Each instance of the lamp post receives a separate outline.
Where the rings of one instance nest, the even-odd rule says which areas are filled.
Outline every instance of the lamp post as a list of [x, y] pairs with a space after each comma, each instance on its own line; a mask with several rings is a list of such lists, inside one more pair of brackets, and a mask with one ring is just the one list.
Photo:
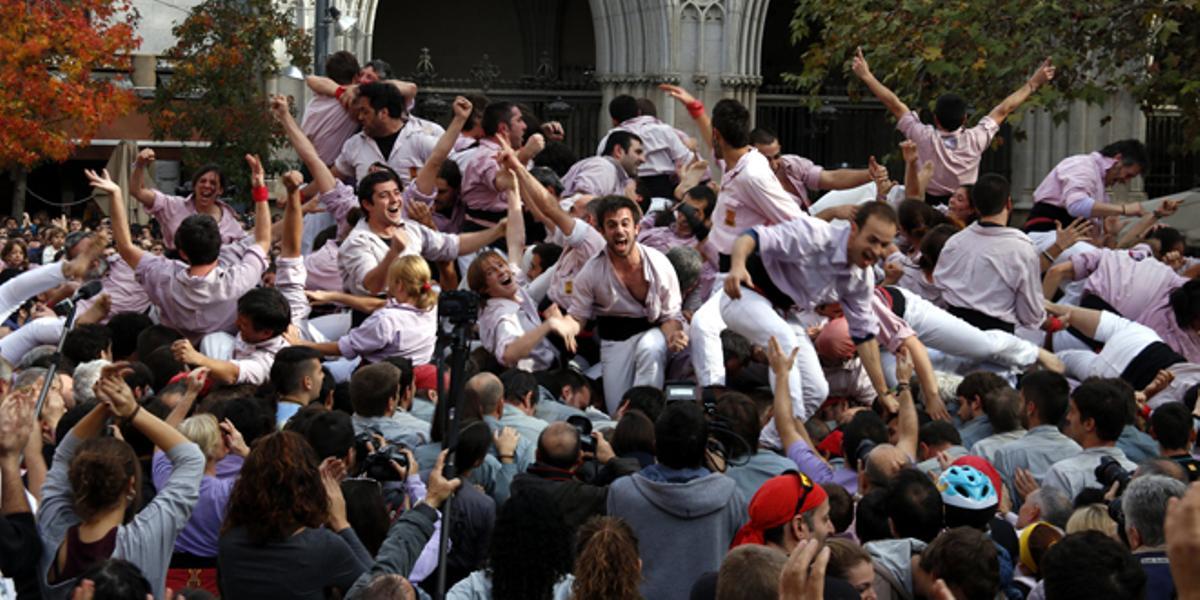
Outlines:
[[330, 0], [315, 0], [315, 26], [314, 30], [315, 50], [314, 72], [319, 75], [325, 76], [325, 60], [328, 55], [329, 27], [332, 21], [329, 14]]

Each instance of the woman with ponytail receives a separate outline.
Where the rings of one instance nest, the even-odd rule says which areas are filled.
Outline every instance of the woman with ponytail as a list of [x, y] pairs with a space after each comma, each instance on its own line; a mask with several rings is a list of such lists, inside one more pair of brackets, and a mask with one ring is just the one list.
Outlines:
[[314, 343], [296, 340], [296, 345], [305, 345], [316, 349], [326, 356], [361, 357], [365, 362], [374, 363], [396, 356], [408, 357], [416, 366], [430, 362], [436, 341], [438, 293], [433, 289], [430, 269], [425, 259], [415, 255], [405, 255], [395, 259], [388, 269], [387, 278], [389, 297], [385, 305], [365, 319], [363, 323], [335, 342]]

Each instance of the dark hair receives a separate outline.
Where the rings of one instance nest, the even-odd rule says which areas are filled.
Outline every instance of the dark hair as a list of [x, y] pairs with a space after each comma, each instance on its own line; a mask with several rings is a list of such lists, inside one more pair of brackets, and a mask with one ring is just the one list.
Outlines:
[[865, 440], [869, 440], [877, 444], [886, 443], [889, 438], [886, 424], [877, 414], [871, 411], [860, 411], [851, 418], [850, 422], [842, 427], [843, 436], [842, 441], [843, 454], [846, 458], [846, 466], [851, 469], [858, 469], [858, 447]]
[[983, 398], [983, 408], [995, 433], [1004, 433], [1014, 431], [1022, 427], [1022, 419], [1023, 405], [1017, 392], [1011, 388], [1005, 387], [987, 393]]
[[949, 93], [941, 95], [935, 102], [934, 116], [939, 126], [948, 131], [954, 131], [962, 127], [965, 121], [967, 109], [966, 101], [956, 94]]
[[563, 253], [563, 248], [556, 244], [547, 242], [536, 244], [531, 252], [540, 259], [540, 264], [543, 270], [548, 269], [556, 263]]
[[761, 127], [756, 127], [749, 133], [751, 145], [768, 145], [776, 142], [778, 138], [775, 132], [767, 128]]
[[601, 230], [603, 230], [603, 221], [611, 214], [616, 213], [623, 209], [628, 209], [631, 213], [635, 223], [641, 219], [641, 211], [637, 204], [632, 200], [624, 196], [611, 195], [601, 197], [594, 213]]
[[[308, 421], [304, 432], [300, 432], [312, 447], [319, 462], [329, 457], [340, 458], [346, 457], [354, 445], [355, 437], [355, 430], [350, 416], [340, 411], [325, 410], [321, 405], [310, 405], [315, 411], [314, 416]], [[357, 461], [362, 461], [364, 457], [356, 457]]]
[[512, 117], [512, 112], [515, 107], [514, 103], [503, 101], [489, 103], [484, 109], [481, 123], [485, 136], [495, 136], [499, 131], [500, 124], [508, 124]]
[[299, 527], [318, 528], [328, 517], [329, 506], [316, 455], [309, 443], [296, 433], [285, 431], [269, 434], [256, 442], [245, 461], [239, 477], [231, 492], [223, 532], [243, 526], [251, 543], [258, 545], [285, 540]]
[[[557, 176], [562, 177], [569, 171], [571, 167], [578, 159], [574, 151], [566, 143], [555, 141], [546, 142], [545, 148], [534, 158], [535, 168], [547, 168], [554, 172]], [[561, 184], [559, 190], [560, 194], [562, 190]]]
[[972, 528], [960, 527], [947, 530], [937, 537], [921, 554], [920, 563], [921, 569], [944, 581], [951, 589], [961, 592], [963, 597], [973, 599], [993, 599], [1000, 590], [1000, 568], [998, 552], [993, 541], [981, 531]]
[[113, 315], [108, 324], [108, 328], [111, 335], [112, 352], [113, 360], [117, 361], [129, 359], [137, 353], [137, 345], [142, 332], [152, 327], [153, 323], [149, 317], [141, 313], [131, 312], [123, 312]]
[[920, 246], [921, 257], [918, 262], [918, 266], [923, 272], [932, 273], [936, 266], [942, 250], [947, 240], [961, 230], [953, 224], [942, 224], [931, 229], [923, 236]]
[[1148, 239], [1159, 240], [1160, 254], [1168, 252], [1177, 246], [1182, 245], [1186, 247], [1186, 236], [1176, 228], [1167, 226], [1163, 226], [1149, 233]]
[[657, 421], [663, 410], [666, 400], [665, 394], [660, 387], [650, 386], [633, 386], [622, 395], [621, 404], [628, 403], [627, 410], [639, 410], [653, 421]]
[[751, 115], [747, 108], [737, 100], [726, 98], [717, 102], [712, 111], [711, 121], [713, 127], [721, 136], [725, 143], [735, 149], [748, 146], [750, 142], [750, 127]]
[[654, 423], [641, 410], [627, 410], [617, 423], [612, 437], [611, 444], [615, 454], [622, 457], [629, 456], [635, 452], [643, 452], [650, 455], [655, 455], [655, 432]]
[[111, 332], [107, 326], [95, 323], [77, 324], [69, 333], [67, 333], [63, 347], [63, 355], [69, 360], [76, 365], [102, 358], [102, 353], [109, 349], [111, 341]]
[[1151, 415], [1152, 430], [1160, 445], [1166, 450], [1180, 450], [1188, 448], [1189, 439], [1194, 427], [1191, 413], [1183, 404], [1176, 402], [1171, 402], [1158, 407]]
[[1100, 155], [1111, 158], [1119, 154], [1122, 156], [1122, 164], [1127, 166], [1136, 165], [1140, 167], [1144, 170], [1148, 165], [1148, 155], [1146, 147], [1140, 140], [1134, 139], [1126, 139], [1109, 144], [1100, 150]]
[[552, 168], [541, 166], [536, 166], [529, 172], [538, 183], [555, 191], [555, 194], [560, 195], [564, 191], [564, 187], [558, 174]]
[[722, 330], [720, 336], [723, 355], [723, 360], [727, 362], [732, 359], [736, 359], [745, 366], [751, 359], [753, 350], [750, 341], [744, 336], [730, 329], [727, 328]]
[[331, 53], [327, 58], [324, 66], [326, 75], [336, 83], [340, 85], [348, 85], [353, 83], [360, 69], [358, 61], [354, 54], [345, 50]]
[[711, 218], [716, 207], [717, 199], [717, 194], [709, 186], [702, 184], [698, 184], [689, 189], [685, 192], [685, 196], [700, 200], [704, 202], [704, 214], [706, 218]]
[[611, 132], [608, 136], [604, 147], [601, 153], [602, 156], [611, 156], [618, 146], [627, 153], [630, 151], [632, 142], [637, 141], [640, 145], [644, 141], [637, 135], [631, 132], [622, 130], [617, 130]]
[[228, 187], [228, 180], [218, 164], [210, 163], [201, 166], [193, 175], [191, 179], [191, 184], [193, 191], [197, 185], [200, 179], [208, 173], [216, 173], [222, 190]]
[[669, 468], [676, 469], [698, 468], [703, 465], [708, 438], [708, 424], [702, 407], [697, 402], [672, 402], [666, 406], [655, 424], [656, 455], [660, 463]]
[[504, 401], [509, 402], [524, 402], [529, 394], [533, 394], [531, 402], [536, 404], [538, 397], [538, 383], [536, 377], [531, 373], [518, 369], [512, 368], [501, 373], [500, 378], [504, 388]]
[[519, 488], [497, 512], [488, 555], [488, 570], [492, 579], [492, 597], [496, 600], [519, 600], [549, 598], [554, 587], [561, 578], [572, 570], [571, 532], [557, 503], [543, 489], [532, 487]]
[[280, 350], [276, 355], [270, 371], [269, 380], [274, 386], [277, 393], [283, 395], [294, 393], [302, 389], [303, 377], [311, 375], [311, 371], [305, 363], [316, 360], [318, 364], [322, 356], [320, 352], [312, 348], [301, 346], [289, 346]]
[[1178, 327], [1185, 330], [1193, 328], [1200, 316], [1200, 278], [1193, 278], [1169, 294], [1169, 299]]
[[194, 214], [185, 218], [176, 231], [174, 237], [175, 242], [178, 249], [190, 265], [205, 265], [213, 263], [217, 260], [222, 242], [219, 227], [215, 219], [208, 214]]
[[995, 173], [988, 173], [979, 177], [972, 191], [972, 204], [981, 217], [986, 217], [1000, 214], [1006, 207], [1011, 197], [1011, 189], [1009, 181], [1003, 176]]
[[872, 488], [858, 501], [855, 510], [855, 533], [860, 543], [864, 544], [873, 541], [894, 538], [888, 523], [888, 515], [887, 506], [888, 492], [886, 488]]
[[716, 414], [725, 421], [728, 426], [746, 444], [743, 448], [741, 444], [734, 444], [729, 450], [731, 459], [741, 456], [747, 448], [750, 454], [754, 454], [758, 446], [758, 441], [761, 430], [760, 420], [757, 407], [751, 399], [744, 394], [736, 392], [729, 392], [719, 397], [716, 404]]
[[131, 371], [122, 378], [131, 389], [141, 388], [145, 389], [153, 389], [154, 378], [153, 374], [147, 366], [140, 362], [130, 362], [128, 366]]
[[1019, 389], [1025, 400], [1033, 404], [1040, 420], [1045, 424], [1058, 425], [1063, 419], [1069, 407], [1069, 396], [1070, 390], [1068, 381], [1063, 375], [1049, 371], [1042, 370], [1027, 374], [1021, 378]]
[[948, 222], [947, 218], [923, 200], [909, 198], [902, 201], [897, 208], [898, 225], [908, 236], [919, 242], [929, 229]]
[[640, 116], [646, 116], [657, 117], [657, 107], [652, 99], [645, 97], [639, 97], [637, 100], [638, 111]]
[[373, 201], [375, 186], [391, 181], [400, 187], [400, 180], [394, 171], [388, 170], [379, 170], [367, 174], [357, 183], [356, 194], [360, 203], [369, 201]]
[[276, 429], [275, 412], [269, 412], [259, 399], [251, 397], [243, 397], [213, 403], [210, 407], [211, 412], [220, 420], [228, 419], [243, 436], [246, 444], [252, 447], [255, 442]]
[[250, 290], [240, 297], [237, 304], [237, 314], [246, 316], [255, 330], [271, 332], [271, 337], [278, 336], [285, 332], [291, 323], [291, 309], [287, 301], [279, 290], [275, 288], [260, 288]]
[[400, 370], [390, 363], [382, 362], [363, 367], [354, 372], [350, 381], [350, 392], [355, 414], [365, 417], [379, 417], [385, 415], [389, 401], [396, 398], [400, 388]]
[[844, 487], [835, 483], [825, 483], [821, 484], [827, 495], [830, 507], [829, 517], [837, 533], [846, 532], [854, 521], [854, 500]]
[[452, 190], [461, 190], [462, 173], [458, 163], [453, 160], [445, 160], [438, 171], [437, 177], [443, 179]]
[[618, 123], [620, 123], [639, 116], [639, 110], [636, 98], [630, 95], [622, 95], [615, 96], [610, 102], [608, 107], [610, 117]]
[[347, 520], [369, 554], [374, 557], [387, 536], [390, 524], [388, 510], [383, 495], [381, 486], [377, 482], [366, 479], [345, 479], [341, 484], [345, 504]]
[[166, 387], [172, 378], [185, 370], [185, 365], [176, 360], [170, 346], [163, 346], [156, 349], [146, 356], [140, 357], [142, 362], [148, 367], [153, 375], [153, 386], [155, 390], [161, 390]]
[[956, 388], [956, 395], [972, 401], [977, 397], [981, 401], [990, 392], [1009, 387], [1007, 382], [996, 374], [988, 371], [975, 371], [966, 375]]
[[456, 461], [460, 473], [472, 469], [482, 463], [492, 443], [492, 436], [491, 431], [487, 424], [481, 420], [464, 421], [459, 433]]
[[959, 432], [952, 423], [946, 421], [932, 420], [920, 426], [919, 431], [919, 442], [931, 446], [936, 446], [944, 444], [958, 445], [962, 444], [961, 436]]
[[80, 445], [68, 468], [68, 477], [72, 494], [74, 511], [80, 520], [86, 522], [96, 517], [102, 512], [115, 506], [126, 496], [130, 488], [129, 482], [132, 477], [135, 497], [127, 503], [123, 523], [130, 522], [140, 505], [142, 482], [142, 474], [139, 461], [132, 447], [124, 441], [111, 437], [94, 437], [86, 440]]
[[394, 85], [381, 81], [363, 84], [358, 87], [359, 98], [366, 98], [373, 111], [385, 110], [392, 119], [401, 119], [406, 113], [406, 100], [399, 90]]
[[115, 558], [108, 558], [89, 567], [78, 577], [78, 581], [89, 580], [94, 584], [94, 595], [89, 596], [95, 600], [143, 600], [153, 592], [153, 588], [138, 566], [127, 560]]
[[1049, 549], [1043, 559], [1041, 569], [1047, 600], [1094, 598], [1142, 598], [1146, 587], [1147, 577], [1139, 562], [1124, 545], [1099, 531], [1087, 530], [1068, 535]]
[[895, 209], [889, 204], [882, 202], [867, 202], [859, 206], [855, 215], [854, 222], [860, 229], [865, 225], [869, 218], [873, 216], [886, 223], [893, 224], [897, 224], [898, 220]]
[[383, 361], [393, 365], [400, 371], [399, 382], [399, 387], [402, 392], [414, 386], [413, 385], [415, 376], [413, 363], [411, 359], [403, 356], [392, 356]]
[[1118, 439], [1126, 423], [1129, 410], [1128, 399], [1121, 389], [1107, 381], [1099, 379], [1088, 379], [1082, 383], [1073, 391], [1071, 398], [1078, 410], [1080, 423], [1090, 419], [1094, 419], [1096, 435], [1103, 441], [1114, 441]]
[[930, 543], [937, 536], [943, 525], [943, 504], [941, 496], [937, 488], [927, 475], [913, 468], [903, 468], [893, 478], [886, 497], [886, 512], [897, 537], [911, 537]]
[[384, 80], [392, 78], [392, 68], [389, 63], [381, 59], [374, 59], [364, 64], [363, 68], [371, 67], [375, 71], [379, 78]]
[[176, 330], [161, 324], [153, 324], [140, 331], [137, 336], [136, 349], [139, 360], [144, 361], [155, 350], [161, 347], [168, 347], [175, 341], [184, 337]]

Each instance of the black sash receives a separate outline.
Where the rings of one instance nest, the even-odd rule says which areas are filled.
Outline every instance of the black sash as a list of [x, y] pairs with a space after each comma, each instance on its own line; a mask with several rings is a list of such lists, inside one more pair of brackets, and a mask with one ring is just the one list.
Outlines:
[[906, 299], [902, 292], [896, 286], [880, 286], [879, 288], [883, 293], [893, 313], [902, 319], [904, 318], [906, 311]]
[[981, 330], [1001, 330], [1011, 334], [1015, 332], [1015, 325], [973, 309], [965, 308], [951, 305], [947, 305], [947, 311], [960, 318]]
[[1065, 208], [1043, 202], [1038, 202], [1033, 205], [1023, 227], [1024, 232], [1035, 232], [1056, 231], [1055, 223], [1061, 223], [1063, 227], [1067, 227], [1075, 220]]
[[610, 316], [599, 316], [595, 318], [596, 325], [595, 330], [600, 339], [607, 341], [624, 341], [652, 328], [656, 325], [645, 318]]
[[1139, 353], [1122, 372], [1120, 377], [1129, 383], [1137, 390], [1143, 389], [1151, 383], [1159, 371], [1179, 363], [1186, 362], [1185, 358], [1177, 353], [1162, 341], [1157, 341], [1150, 344]]
[[[755, 285], [752, 289], [765, 297], [776, 308], [780, 310], [786, 310], [795, 305], [795, 301], [787, 294], [781, 291], [774, 283], [766, 269], [757, 250], [746, 259], [746, 269]], [[724, 254], [719, 254], [719, 268], [721, 273], [727, 273], [731, 266], [731, 256]]]

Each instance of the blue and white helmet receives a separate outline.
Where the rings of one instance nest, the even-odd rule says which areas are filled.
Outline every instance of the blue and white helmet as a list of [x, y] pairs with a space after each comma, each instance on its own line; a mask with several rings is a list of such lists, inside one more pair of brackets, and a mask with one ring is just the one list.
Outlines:
[[973, 467], [963, 465], [952, 466], [945, 470], [938, 479], [937, 486], [943, 501], [947, 505], [972, 510], [980, 510], [995, 507], [999, 501], [999, 496], [990, 479], [980, 471]]

